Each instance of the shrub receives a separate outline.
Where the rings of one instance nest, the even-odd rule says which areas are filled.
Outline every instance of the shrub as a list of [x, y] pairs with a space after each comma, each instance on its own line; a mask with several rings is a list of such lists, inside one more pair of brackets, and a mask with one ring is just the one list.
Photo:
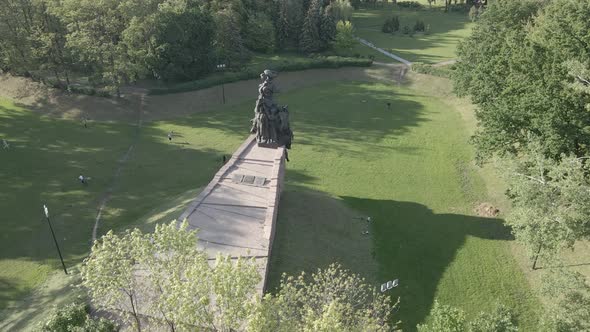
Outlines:
[[[237, 81], [258, 78], [261, 70], [257, 68], [248, 68], [237, 72], [226, 72], [220, 75], [210, 76], [203, 79], [178, 84], [170, 87], [158, 88], [152, 88], [149, 92], [150, 95], [156, 95], [183, 92], [199, 90], [226, 83], [236, 82]], [[314, 58], [308, 58], [301, 61], [283, 61], [277, 64], [268, 65], [267, 68], [273, 70], [281, 72], [321, 68], [338, 68], [347, 66], [356, 67], [367, 67], [372, 65], [372, 59], [331, 56], [318, 56]]]
[[416, 63], [412, 63], [411, 70], [418, 73], [426, 74], [435, 76], [440, 77], [450, 78], [453, 72], [456, 68], [454, 64], [446, 66], [433, 66], [428, 64]]
[[416, 9], [422, 9], [423, 7], [424, 6], [420, 3], [416, 1], [398, 1], [397, 4], [397, 6], [401, 8]]
[[417, 32], [424, 32], [425, 30], [425, 25], [423, 21], [421, 20], [417, 20], [414, 25], [413, 30]]
[[393, 18], [392, 16], [391, 23], [392, 27], [392, 31], [395, 32], [399, 31], [400, 24], [398, 16], [394, 16]]
[[412, 31], [411, 30], [409, 26], [408, 25], [404, 25], [402, 29], [402, 33], [407, 35], [408, 34]]
[[391, 25], [391, 18], [387, 18], [389, 19], [386, 19], [382, 27], [382, 32], [387, 33], [391, 33], [393, 31]]
[[40, 330], [44, 332], [66, 332], [75, 331], [98, 332], [112, 332], [117, 331], [116, 327], [114, 323], [103, 318], [95, 320], [88, 315], [89, 309], [87, 305], [80, 303], [72, 303], [56, 310], [41, 327]]

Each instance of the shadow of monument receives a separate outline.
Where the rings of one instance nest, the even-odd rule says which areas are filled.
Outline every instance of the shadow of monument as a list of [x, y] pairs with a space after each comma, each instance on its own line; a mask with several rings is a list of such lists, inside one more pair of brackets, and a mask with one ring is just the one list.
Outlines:
[[402, 319], [404, 331], [413, 331], [418, 323], [422, 323], [428, 315], [433, 304], [438, 285], [445, 271], [453, 261], [457, 252], [464, 244], [468, 236], [491, 240], [513, 240], [512, 235], [500, 219], [488, 218], [456, 214], [437, 214], [424, 205], [412, 202], [404, 202], [389, 200], [375, 200], [352, 197], [343, 197], [344, 203], [358, 210], [366, 212], [373, 217], [374, 222], [371, 226], [375, 257], [379, 264], [379, 275], [382, 280], [400, 279], [400, 287], [391, 292], [392, 298], [401, 297], [401, 307], [395, 319]]
[[[512, 236], [501, 220], [456, 214], [436, 214], [426, 206], [418, 203], [345, 197], [336, 198], [294, 185], [288, 185], [281, 199], [275, 239], [272, 252], [270, 290], [278, 286], [281, 273], [298, 274], [302, 271], [311, 272], [335, 262], [340, 263], [343, 267], [361, 275], [377, 287], [382, 281], [400, 278], [400, 286], [391, 291], [392, 301], [401, 296], [400, 310], [393, 317], [394, 321], [401, 320], [403, 331], [415, 331], [416, 325], [427, 317], [434, 302], [438, 286], [445, 272], [454, 260], [458, 250], [463, 246], [469, 236], [490, 240], [511, 240]], [[367, 215], [372, 216], [372, 225], [359, 218]], [[364, 235], [363, 230], [369, 230], [370, 235]]]

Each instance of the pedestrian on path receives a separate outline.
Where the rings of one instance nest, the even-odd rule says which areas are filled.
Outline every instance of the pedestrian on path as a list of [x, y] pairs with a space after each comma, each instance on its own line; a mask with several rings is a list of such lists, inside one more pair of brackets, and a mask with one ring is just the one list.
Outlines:
[[86, 179], [83, 175], [79, 175], [79, 177], [78, 178], [81, 183], [81, 184], [86, 185], [87, 185], [87, 177]]
[[9, 149], [10, 147], [10, 146], [6, 140], [4, 139], [2, 139], [3, 150], [4, 149]]
[[87, 121], [88, 119], [85, 117], [84, 116], [82, 120], [84, 128], [88, 128]]
[[169, 132], [167, 136], [170, 142], [171, 140], [172, 142], [173, 132], [173, 131]]

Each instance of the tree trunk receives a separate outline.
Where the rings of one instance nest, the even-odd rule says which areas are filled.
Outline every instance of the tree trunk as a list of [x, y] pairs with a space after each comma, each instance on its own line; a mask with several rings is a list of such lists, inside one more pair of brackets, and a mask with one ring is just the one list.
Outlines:
[[538, 258], [540, 254], [542, 247], [542, 245], [539, 245], [539, 247], [535, 256], [532, 267], [532, 270], [536, 270], [537, 268], [536, 266]]
[[137, 330], [139, 332], [141, 332], [141, 326], [137, 311], [136, 311], [133, 295], [129, 294], [128, 294], [130, 301], [134, 318], [136, 322]]

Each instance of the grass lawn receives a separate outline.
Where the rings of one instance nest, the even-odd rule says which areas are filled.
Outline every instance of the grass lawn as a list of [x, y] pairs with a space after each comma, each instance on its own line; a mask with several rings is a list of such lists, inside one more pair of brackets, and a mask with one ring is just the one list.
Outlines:
[[[224, 125], [225, 112], [205, 113], [172, 123], [158, 122], [144, 124], [138, 139], [136, 126], [111, 122], [92, 122], [87, 130], [79, 122], [52, 118], [16, 106], [3, 98], [0, 102], [0, 138], [6, 138], [11, 146], [8, 150], [0, 149], [0, 210], [2, 214], [0, 226], [0, 330], [23, 329], [35, 319], [23, 312], [47, 314], [54, 303], [52, 299], [65, 296], [65, 289], [78, 280], [65, 278], [60, 272], [61, 266], [42, 209], [42, 204], [47, 204], [53, 225], [67, 266], [72, 270], [86, 256], [90, 249], [92, 232], [99, 202], [107, 189], [113, 182], [113, 175], [130, 144], [134, 143], [134, 148], [114, 187], [114, 192], [103, 213], [99, 229], [99, 236], [110, 229], [122, 230], [143, 220], [149, 229], [155, 221], [170, 221], [174, 212], [182, 210], [184, 202], [193, 197], [197, 188], [208, 183], [221, 164], [221, 154], [230, 155], [247, 135], [249, 112], [231, 112], [230, 122], [241, 125], [234, 127]], [[88, 186], [83, 186], [76, 180], [80, 173], [92, 178]], [[177, 135], [171, 144], [166, 135], [172, 129]], [[152, 216], [156, 208], [162, 215]]]
[[[375, 284], [391, 278], [400, 278], [401, 285], [391, 293], [393, 297], [402, 296], [402, 306], [396, 318], [403, 319], [405, 331], [425, 320], [434, 299], [461, 307], [471, 314], [484, 310], [499, 301], [513, 307], [520, 316], [521, 330], [536, 330], [536, 303], [508, 247], [508, 237], [499, 220], [472, 216], [473, 205], [486, 199], [485, 186], [470, 164], [472, 156], [461, 117], [456, 110], [425, 90], [380, 84], [331, 82], [282, 93], [278, 102], [291, 105], [295, 140], [287, 173], [287, 186], [283, 196], [272, 263], [271, 278], [275, 286], [281, 272], [296, 273], [321, 267], [335, 261], [364, 275]], [[59, 274], [59, 264], [41, 212], [41, 205], [47, 203], [69, 267], [76, 264], [88, 253], [98, 202], [111, 183], [120, 159], [132, 143], [134, 147], [123, 169], [101, 219], [99, 235], [110, 229], [120, 230], [139, 225], [149, 230], [154, 223], [173, 219], [197, 190], [208, 182], [221, 165], [221, 154], [230, 155], [247, 135], [253, 100], [177, 119], [145, 123], [138, 136], [136, 126], [111, 122], [95, 122], [86, 130], [78, 122], [51, 118], [17, 107], [4, 99], [0, 105], [0, 135], [12, 143], [11, 150], [1, 150], [0, 179], [0, 208], [2, 212], [0, 255], [0, 330], [21, 329], [19, 324], [40, 319], [21, 315], [32, 307], [46, 314], [52, 298], [61, 297], [66, 286]], [[89, 186], [83, 187], [75, 180], [79, 172], [93, 177]], [[374, 218], [371, 226], [356, 218], [364, 215]], [[175, 139], [169, 143], [165, 134], [174, 130]], [[386, 110], [386, 101], [392, 102], [392, 110]], [[368, 228], [371, 235], [361, 235]]]
[[[476, 204], [486, 200], [486, 188], [471, 164], [472, 152], [467, 142], [468, 136], [459, 112], [439, 99], [412, 88], [359, 83], [355, 84], [329, 84], [302, 89], [283, 97], [282, 102], [298, 106], [293, 112], [295, 140], [287, 169], [287, 186], [281, 205], [272, 260], [271, 281], [275, 286], [282, 272], [293, 273], [300, 270], [313, 270], [334, 260], [378, 283], [395, 278], [400, 278], [400, 287], [391, 292], [393, 297], [401, 296], [401, 308], [395, 318], [403, 320], [403, 329], [412, 331], [417, 323], [424, 322], [435, 299], [463, 308], [470, 316], [488, 308], [498, 301], [515, 309], [522, 331], [536, 330], [538, 304], [509, 249], [509, 235], [499, 219], [477, 217], [472, 214]], [[369, 215], [374, 221], [370, 228], [370, 236], [362, 235], [362, 227], [354, 216]], [[331, 202], [326, 198], [316, 199], [316, 190], [334, 196]], [[370, 256], [375, 258], [378, 272], [374, 274]], [[388, 100], [392, 103], [391, 111], [384, 105]], [[352, 209], [357, 212], [338, 212], [342, 209]]]
[[[368, 40], [378, 47], [385, 49], [410, 61], [415, 62], [434, 63], [456, 58], [455, 52], [458, 42], [463, 38], [469, 35], [472, 26], [466, 13], [460, 13], [452, 12], [444, 13], [441, 8], [418, 10], [399, 9], [392, 6], [386, 6], [375, 9], [361, 9], [354, 12], [352, 21], [356, 29], [356, 35]], [[405, 24], [412, 28], [417, 19], [422, 20], [426, 25], [430, 25], [430, 34], [418, 33], [411, 37], [400, 32]], [[381, 32], [382, 26], [386, 19], [393, 16], [398, 16], [400, 20], [400, 31], [394, 34]]]

